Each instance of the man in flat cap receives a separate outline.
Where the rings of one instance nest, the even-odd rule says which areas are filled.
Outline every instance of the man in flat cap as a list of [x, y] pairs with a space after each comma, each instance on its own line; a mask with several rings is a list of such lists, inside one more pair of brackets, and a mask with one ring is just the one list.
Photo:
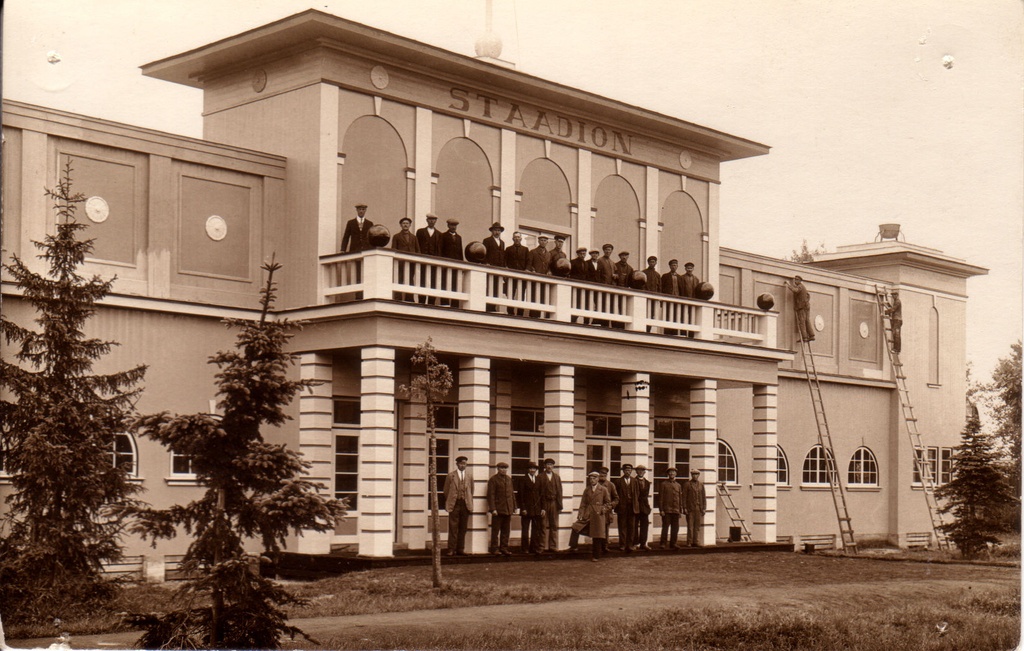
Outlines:
[[554, 237], [554, 247], [549, 253], [549, 273], [556, 276], [556, 266], [559, 260], [567, 258], [567, 254], [563, 251], [563, 246], [566, 239], [564, 235], [556, 234]]
[[449, 473], [445, 480], [443, 492], [444, 492], [445, 508], [449, 517], [449, 527], [447, 547], [448, 556], [465, 556], [465, 539], [467, 531], [473, 497], [472, 490], [472, 473], [467, 468], [468, 458], [460, 455], [456, 460], [456, 468]]
[[892, 351], [898, 355], [901, 351], [901, 331], [903, 322], [902, 309], [902, 303], [900, 299], [898, 290], [893, 290], [889, 296], [889, 300], [886, 304], [885, 310], [890, 319], [891, 330], [892, 334]]
[[543, 234], [537, 235], [537, 246], [530, 251], [527, 267], [529, 271], [540, 274], [550, 274], [550, 253], [547, 248], [548, 236]]
[[687, 262], [684, 266], [685, 272], [681, 279], [681, 296], [689, 298], [696, 298], [698, 288], [702, 281], [692, 273], [695, 266], [693, 262]]
[[[402, 217], [399, 222], [401, 230], [392, 237], [392, 250], [410, 253], [419, 253], [418, 241], [416, 237], [410, 230], [412, 223], [411, 217]], [[399, 284], [404, 284], [410, 280], [406, 278], [407, 270], [405, 265], [398, 265], [398, 275], [397, 280]], [[415, 301], [414, 294], [404, 293], [400, 295], [401, 300], [408, 301]]]
[[810, 316], [810, 296], [805, 286], [803, 285], [801, 276], [797, 275], [793, 279], [792, 283], [785, 283], [786, 288], [794, 295], [794, 309], [799, 341], [802, 342], [810, 342], [815, 340], [814, 329]]
[[373, 222], [366, 218], [367, 205], [363, 203], [357, 203], [355, 206], [357, 216], [349, 220], [346, 225], [343, 236], [341, 247], [342, 252], [360, 252], [371, 248], [367, 236], [369, 229], [373, 226]]
[[597, 261], [597, 271], [595, 281], [601, 284], [610, 285], [615, 285], [615, 263], [611, 260], [611, 255], [614, 250], [614, 246], [609, 243], [602, 246], [603, 254]]
[[662, 275], [661, 282], [661, 293], [672, 296], [682, 296], [682, 284], [681, 275], [678, 274], [678, 260], [673, 259], [669, 261], [669, 272]]
[[657, 293], [661, 292], [661, 275], [657, 270], [658, 257], [654, 256], [649, 256], [647, 260], [648, 266], [644, 271], [646, 278], [644, 288], [645, 291]]
[[687, 546], [695, 547], [699, 545], [699, 535], [706, 509], [706, 493], [704, 485], [700, 479], [700, 471], [693, 468], [690, 472], [691, 477], [685, 484], [683, 488], [683, 512], [686, 518], [687, 528]]
[[483, 243], [486, 251], [484, 263], [491, 266], [500, 267], [506, 267], [505, 253], [506, 249], [505, 243], [501, 240], [501, 233], [506, 229], [499, 223], [495, 221], [490, 228], [490, 236], [484, 239]]
[[638, 549], [644, 551], [651, 550], [647, 543], [649, 534], [650, 516], [652, 509], [650, 498], [651, 494], [651, 482], [645, 476], [647, 468], [643, 465], [637, 465], [635, 469], [639, 509], [636, 520], [636, 534], [634, 542]]
[[[513, 235], [513, 244], [505, 249], [505, 255], [506, 267], [511, 270], [520, 271], [526, 271], [528, 267], [530, 249], [522, 244], [523, 236], [522, 232], [516, 231]], [[508, 285], [508, 294], [511, 299], [518, 300], [524, 296], [523, 287], [524, 281], [517, 278], [510, 278]], [[521, 316], [525, 314], [525, 310], [521, 308], [513, 308], [510, 313]]]
[[460, 222], [455, 218], [449, 218], [447, 221], [448, 230], [441, 235], [441, 255], [446, 258], [460, 261], [464, 261], [464, 255], [461, 235], [457, 233], [457, 228]]
[[520, 509], [521, 523], [521, 546], [524, 553], [539, 554], [541, 550], [541, 532], [544, 513], [540, 488], [540, 479], [538, 475], [538, 465], [530, 461], [525, 475], [519, 478], [517, 489], [517, 503]]
[[571, 262], [569, 278], [575, 280], [584, 281], [588, 279], [587, 262], [586, 256], [587, 252], [586, 247], [579, 247], [576, 251], [576, 256]]
[[634, 270], [628, 262], [630, 254], [628, 251], [621, 251], [619, 254], [619, 261], [614, 266], [614, 284], [618, 286], [628, 288], [633, 274]]
[[487, 507], [491, 517], [491, 533], [489, 550], [492, 554], [510, 556], [509, 542], [511, 518], [517, 508], [513, 479], [508, 474], [509, 464], [503, 461], [496, 464], [497, 472], [489, 478], [487, 485]]
[[659, 486], [658, 510], [662, 521], [662, 527], [660, 539], [660, 549], [679, 549], [678, 542], [678, 534], [683, 502], [683, 487], [676, 479], [678, 470], [674, 467], [669, 467], [667, 471], [667, 478]]
[[555, 463], [553, 459], [547, 458], [544, 462], [544, 471], [540, 475], [540, 483], [541, 503], [543, 511], [540, 547], [540, 551], [554, 553], [558, 551], [558, 518], [563, 506], [563, 495], [561, 479], [554, 471]]
[[[421, 228], [416, 231], [416, 237], [420, 253], [433, 256], [441, 256], [441, 233], [436, 227], [438, 216], [429, 212], [426, 216], [427, 226]], [[427, 265], [429, 270], [424, 273], [420, 281], [422, 285], [431, 288], [438, 288], [438, 277], [436, 265]], [[419, 302], [432, 305], [436, 303], [436, 298], [432, 297], [420, 296]]]
[[626, 463], [621, 466], [621, 476], [613, 481], [618, 495], [618, 503], [616, 507], [619, 522], [618, 527], [620, 549], [625, 553], [631, 553], [635, 544], [634, 539], [636, 531], [637, 516], [640, 511], [638, 485], [633, 475], [633, 464]]

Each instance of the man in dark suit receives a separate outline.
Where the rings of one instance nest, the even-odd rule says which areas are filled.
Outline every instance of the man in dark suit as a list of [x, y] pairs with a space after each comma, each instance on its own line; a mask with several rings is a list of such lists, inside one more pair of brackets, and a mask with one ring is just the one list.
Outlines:
[[586, 264], [587, 274], [586, 280], [597, 283], [599, 282], [598, 278], [600, 266], [599, 260], [601, 253], [597, 250], [592, 250], [588, 252], [590, 257]]
[[485, 239], [483, 243], [486, 251], [484, 263], [491, 266], [502, 267], [506, 267], [505, 254], [506, 247], [504, 243], [501, 239], [501, 234], [505, 229], [500, 223], [496, 222], [489, 228], [491, 236]]
[[696, 469], [691, 469], [691, 478], [683, 486], [683, 513], [686, 517], [687, 529], [687, 546], [699, 547], [699, 536], [702, 525], [707, 503], [705, 487], [700, 478], [700, 471]]
[[683, 501], [683, 495], [682, 484], [676, 481], [677, 469], [671, 466], [667, 471], [667, 479], [662, 482], [659, 487], [659, 511], [662, 521], [662, 528], [660, 540], [660, 549], [680, 549], [677, 543], [680, 517]]
[[[441, 233], [436, 229], [437, 216], [429, 212], [426, 216], [427, 226], [416, 230], [416, 237], [420, 253], [433, 256], [441, 256]], [[429, 264], [429, 269], [422, 273], [420, 283], [427, 288], [438, 288], [437, 268]], [[432, 305], [436, 303], [435, 297], [420, 296], [419, 302]]]
[[529, 462], [527, 474], [519, 479], [517, 490], [517, 502], [520, 508], [521, 524], [521, 544], [523, 552], [528, 552], [532, 554], [539, 554], [541, 550], [541, 532], [544, 513], [540, 488], [540, 479], [538, 475], [538, 467], [537, 463]]
[[555, 247], [549, 253], [549, 273], [556, 276], [556, 267], [559, 260], [568, 258], [566, 254], [562, 249], [565, 239], [564, 235], [559, 234], [554, 236]]
[[634, 539], [634, 543], [641, 550], [651, 550], [647, 543], [649, 533], [650, 521], [650, 515], [652, 511], [652, 507], [650, 499], [651, 495], [651, 482], [645, 477], [646, 467], [642, 465], [638, 465], [635, 469], [639, 507], [639, 511], [637, 515], [637, 524], [636, 535]]
[[461, 235], [457, 233], [457, 228], [460, 222], [455, 218], [449, 218], [447, 221], [448, 230], [441, 234], [441, 256], [453, 260], [464, 261], [464, 256]]
[[657, 293], [661, 291], [661, 274], [656, 271], [658, 259], [656, 256], [649, 256], [647, 261], [649, 266], [643, 270], [646, 277], [644, 288], [645, 291]]
[[690, 298], [696, 298], [698, 288], [702, 281], [692, 273], [695, 266], [693, 262], [688, 262], [684, 265], [685, 273], [681, 276], [682, 296]]
[[449, 518], [449, 531], [447, 545], [448, 556], [465, 555], [465, 540], [472, 504], [472, 473], [467, 469], [468, 459], [464, 455], [456, 458], [456, 468], [449, 473], [445, 480], [443, 490], [446, 510]]
[[[522, 244], [522, 232], [513, 232], [513, 244], [505, 249], [505, 260], [507, 268], [511, 270], [522, 271], [527, 270], [529, 259], [529, 249]], [[517, 278], [511, 278], [508, 283], [508, 297], [518, 300], [524, 298], [524, 282]], [[525, 314], [525, 310], [521, 308], [512, 308], [510, 313], [521, 316]]]
[[537, 239], [538, 245], [534, 249], [530, 250], [527, 267], [528, 270], [539, 274], [550, 274], [550, 253], [547, 248], [548, 237], [545, 235], [538, 235]]
[[[672, 258], [669, 262], [670, 271], [661, 276], [661, 293], [672, 296], [682, 296], [683, 286], [682, 276], [677, 273], [678, 265], [678, 260]], [[663, 334], [675, 336], [679, 334], [679, 330], [666, 328]]]
[[416, 230], [416, 237], [418, 242], [419, 252], [423, 254], [437, 256], [441, 256], [441, 249], [440, 245], [441, 233], [436, 227], [438, 217], [432, 213], [428, 213], [426, 217], [427, 226]]
[[571, 260], [571, 264], [569, 277], [571, 279], [583, 281], [587, 280], [588, 272], [587, 270], [588, 264], [586, 257], [587, 251], [586, 247], [581, 247], [576, 250], [577, 257]]
[[594, 281], [606, 285], [615, 285], [615, 264], [611, 258], [611, 254], [615, 248], [611, 243], [603, 245], [603, 256], [597, 260], [597, 273]]
[[630, 253], [626, 251], [619, 252], [619, 261], [614, 266], [614, 284], [621, 287], [628, 288], [630, 284], [634, 270], [628, 262]]
[[549, 458], [544, 461], [545, 470], [540, 476], [540, 489], [543, 511], [540, 550], [553, 553], [558, 551], [558, 516], [562, 510], [563, 498], [561, 479], [553, 470], [555, 464], [554, 460]]
[[513, 479], [508, 474], [509, 464], [503, 461], [496, 465], [497, 473], [489, 478], [487, 485], [487, 508], [492, 517], [491, 528], [490, 546], [489, 550], [492, 554], [511, 555], [509, 547], [510, 529], [511, 518], [517, 508]]
[[367, 236], [368, 230], [373, 226], [373, 222], [366, 218], [367, 204], [359, 203], [355, 205], [357, 217], [351, 219], [347, 222], [343, 236], [341, 247], [342, 252], [360, 252], [371, 248]]
[[[410, 253], [419, 253], [418, 241], [416, 237], [410, 230], [412, 222], [411, 218], [403, 216], [400, 220], [401, 231], [392, 237], [392, 250]], [[398, 275], [397, 280], [399, 284], [405, 284], [411, 280], [406, 278], [409, 273], [405, 262], [397, 264]], [[403, 301], [411, 302], [415, 300], [414, 295], [409, 293], [395, 294]]]
[[618, 503], [615, 510], [619, 518], [618, 528], [620, 549], [625, 553], [631, 553], [633, 550], [637, 516], [640, 510], [638, 484], [632, 476], [633, 466], [627, 463], [621, 466], [621, 475], [614, 483], [618, 497]]

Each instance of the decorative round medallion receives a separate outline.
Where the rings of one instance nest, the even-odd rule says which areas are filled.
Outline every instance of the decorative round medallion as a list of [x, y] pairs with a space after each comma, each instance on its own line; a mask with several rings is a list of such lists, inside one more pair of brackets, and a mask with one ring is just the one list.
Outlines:
[[96, 196], [92, 196], [87, 199], [85, 206], [86, 216], [95, 223], [102, 223], [109, 217], [109, 205], [102, 197]]
[[374, 87], [381, 90], [387, 87], [390, 81], [388, 71], [383, 67], [378, 65], [372, 68], [370, 74], [370, 80]]
[[825, 322], [823, 317], [820, 314], [815, 316], [814, 321], [814, 327], [816, 331], [820, 332], [824, 330], [825, 326]]
[[865, 321], [860, 322], [858, 331], [861, 338], [865, 339], [869, 337], [870, 331], [869, 325]]
[[684, 150], [679, 155], [679, 160], [680, 164], [683, 169], [689, 169], [692, 164], [692, 157], [690, 153]]
[[254, 72], [252, 80], [252, 87], [255, 92], [258, 93], [262, 92], [265, 88], [267, 83], [267, 74], [263, 68]]
[[220, 241], [225, 238], [227, 231], [227, 224], [223, 217], [216, 215], [211, 215], [206, 221], [205, 227], [207, 235], [214, 241]]

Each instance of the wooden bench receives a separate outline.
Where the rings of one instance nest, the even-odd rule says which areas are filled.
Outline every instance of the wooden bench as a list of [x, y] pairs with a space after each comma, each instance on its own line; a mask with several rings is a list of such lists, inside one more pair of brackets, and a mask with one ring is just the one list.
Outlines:
[[836, 549], [836, 534], [815, 534], [813, 535], [800, 535], [799, 540], [805, 553], [811, 553], [815, 551], [826, 550], [832, 550]]
[[933, 537], [931, 532], [911, 532], [906, 534], [905, 539], [905, 547], [909, 549], [926, 549], [931, 547]]

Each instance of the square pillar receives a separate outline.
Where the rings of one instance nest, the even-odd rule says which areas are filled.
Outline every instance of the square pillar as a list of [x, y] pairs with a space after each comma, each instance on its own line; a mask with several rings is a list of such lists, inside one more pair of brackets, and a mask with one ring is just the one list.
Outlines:
[[575, 404], [575, 367], [566, 365], [556, 365], [545, 368], [545, 408], [544, 413], [545, 455], [556, 462], [555, 472], [561, 477], [563, 492], [563, 509], [559, 517], [558, 547], [563, 550], [568, 544], [569, 528], [575, 519], [575, 508], [578, 504], [577, 496], [582, 494], [583, 486], [578, 480], [574, 462]]
[[691, 436], [690, 459], [691, 469], [695, 468], [701, 471], [700, 478], [705, 487], [707, 503], [702, 530], [698, 536], [698, 545], [703, 546], [712, 546], [716, 545], [715, 515], [717, 471], [717, 380], [695, 380], [690, 391], [691, 423]]
[[[299, 452], [303, 459], [312, 464], [305, 479], [322, 485], [322, 492], [334, 496], [334, 436], [332, 431], [333, 417], [332, 356], [319, 353], [302, 353], [299, 360], [301, 378], [321, 381], [317, 385], [299, 394]], [[334, 535], [333, 531], [322, 532], [304, 531], [302, 536], [297, 538], [294, 549], [299, 553], [312, 554], [329, 554]]]
[[488, 519], [486, 508], [486, 489], [487, 481], [492, 473], [490, 463], [491, 359], [483, 357], [460, 358], [458, 379], [459, 415], [458, 430], [452, 467], [454, 469], [454, 458], [461, 455], [468, 457], [468, 468], [471, 472], [473, 481], [472, 487], [473, 499], [465, 549], [469, 553], [486, 553], [489, 542]]
[[[628, 373], [623, 375], [621, 387], [622, 462], [635, 466], [641, 464], [650, 467], [650, 375], [646, 373]], [[638, 382], [642, 388], [637, 388]]]
[[[425, 404], [417, 402], [408, 402], [401, 414], [402, 421], [401, 434], [402, 457], [399, 505], [401, 509], [399, 524], [402, 530], [398, 540], [407, 544], [410, 549], [426, 549], [426, 543], [429, 538], [428, 523], [430, 510], [429, 499], [429, 444], [426, 432]], [[440, 480], [443, 488], [443, 476]]]
[[753, 385], [753, 506], [751, 535], [754, 542], [762, 542], [773, 543], [777, 541], [777, 411], [778, 387], [774, 385]]
[[361, 350], [361, 428], [359, 440], [359, 473], [358, 477], [359, 511], [357, 538], [360, 556], [377, 557], [392, 557], [395, 534], [396, 446], [395, 387], [395, 350], [387, 347], [366, 347]]

